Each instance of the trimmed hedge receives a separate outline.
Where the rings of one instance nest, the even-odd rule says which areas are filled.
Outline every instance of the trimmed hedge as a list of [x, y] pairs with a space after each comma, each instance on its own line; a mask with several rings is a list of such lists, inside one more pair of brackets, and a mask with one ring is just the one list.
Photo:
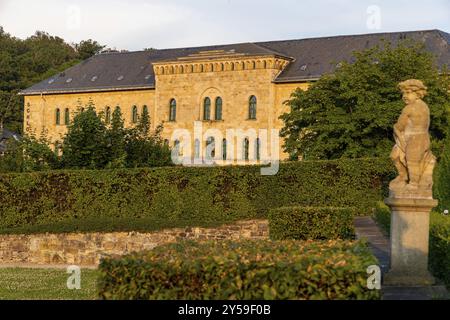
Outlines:
[[355, 232], [353, 222], [354, 217], [357, 210], [354, 208], [339, 208], [317, 207], [285, 207], [287, 208], [272, 209], [269, 214], [270, 237], [274, 240], [320, 240], [343, 239], [350, 239], [354, 238]]
[[[449, 289], [450, 287], [450, 217], [442, 215], [433, 211], [430, 218], [430, 242], [429, 263], [429, 267], [434, 276], [442, 280]], [[379, 202], [376, 207], [374, 214], [374, 217], [387, 234], [390, 234], [391, 213], [388, 207], [384, 203]]]
[[445, 282], [446, 286], [450, 289], [450, 217], [445, 217], [437, 213], [433, 213], [432, 216], [430, 230], [430, 269], [435, 276]]
[[259, 241], [244, 241], [242, 242], [210, 242], [202, 243], [188, 242], [163, 246], [146, 253], [135, 254], [116, 259], [103, 259], [100, 264], [99, 295], [100, 299], [123, 300], [263, 300], [296, 299], [379, 299], [379, 291], [367, 290], [367, 275], [366, 270], [368, 266], [378, 264], [365, 243], [342, 241], [318, 242], [305, 242], [291, 241], [281, 242]]
[[[162, 228], [177, 225], [179, 221], [187, 221], [187, 226], [206, 226], [219, 223], [228, 223], [240, 220], [266, 217], [269, 209], [287, 206], [349, 206], [358, 208], [358, 213], [365, 214], [386, 192], [386, 184], [395, 174], [390, 159], [360, 159], [356, 160], [344, 160], [283, 163], [277, 176], [261, 176], [259, 166], [241, 167], [193, 168], [179, 167], [90, 171], [56, 171], [0, 175], [0, 233], [13, 232], [26, 229], [31, 232], [58, 230], [75, 220], [81, 231], [95, 231], [98, 225], [110, 225], [111, 219], [123, 219], [121, 230], [132, 230], [136, 223], [128, 224], [126, 220], [135, 221], [146, 220], [146, 224], [154, 224]], [[66, 231], [79, 231], [75, 229]]]

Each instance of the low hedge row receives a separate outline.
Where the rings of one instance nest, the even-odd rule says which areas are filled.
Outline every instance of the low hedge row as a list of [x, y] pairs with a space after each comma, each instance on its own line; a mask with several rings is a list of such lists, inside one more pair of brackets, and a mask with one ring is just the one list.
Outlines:
[[[13, 229], [42, 230], [43, 226], [51, 230], [53, 226], [68, 225], [67, 221], [77, 220], [83, 231], [96, 231], [95, 226], [112, 219], [134, 220], [144, 219], [161, 227], [175, 225], [180, 221], [188, 221], [188, 226], [207, 226], [212, 223], [227, 223], [243, 219], [266, 217], [269, 209], [287, 206], [356, 206], [361, 214], [365, 214], [385, 193], [387, 183], [395, 173], [390, 159], [359, 159], [349, 160], [298, 162], [281, 164], [280, 171], [276, 176], [261, 176], [260, 166], [243, 167], [191, 168], [180, 167], [91, 171], [56, 171], [0, 175], [0, 233]], [[125, 221], [124, 229], [128, 227]]]
[[[450, 217], [442, 215], [433, 211], [430, 218], [430, 238], [429, 261], [429, 267], [434, 276], [442, 280], [449, 289], [450, 287]], [[374, 218], [388, 235], [390, 232], [391, 214], [389, 208], [383, 203], [379, 201], [374, 212]]]
[[367, 266], [376, 264], [376, 260], [372, 255], [364, 243], [343, 241], [317, 242], [305, 242], [291, 241], [281, 242], [259, 241], [246, 241], [242, 242], [214, 242], [198, 243], [190, 242], [166, 245], [149, 252], [126, 256], [119, 259], [103, 259], [100, 264], [99, 295], [100, 299], [123, 300], [231, 300], [326, 299], [379, 299], [379, 291], [371, 291], [367, 289]]
[[353, 220], [357, 211], [355, 208], [308, 207], [286, 207], [284, 208], [272, 209], [269, 214], [270, 237], [274, 240], [320, 240], [343, 239], [352, 239], [355, 234]]

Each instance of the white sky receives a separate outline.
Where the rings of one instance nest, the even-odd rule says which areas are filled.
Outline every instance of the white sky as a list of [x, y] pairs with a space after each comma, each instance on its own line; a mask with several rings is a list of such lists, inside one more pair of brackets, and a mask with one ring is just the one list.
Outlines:
[[147, 47], [166, 48], [257, 41], [292, 39], [347, 34], [434, 29], [450, 32], [450, 0], [316, 0], [312, 1], [290, 0], [113, 0], [0, 0], [0, 26], [13, 35], [22, 38], [30, 36], [37, 30], [45, 31], [63, 38], [69, 42], [77, 42], [91, 38], [112, 48], [134, 50], [140, 50]]

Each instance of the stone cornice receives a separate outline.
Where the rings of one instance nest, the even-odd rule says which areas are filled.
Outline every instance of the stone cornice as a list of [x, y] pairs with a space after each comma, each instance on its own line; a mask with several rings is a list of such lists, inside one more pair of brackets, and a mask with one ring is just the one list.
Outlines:
[[210, 52], [201, 53], [177, 59], [177, 60], [153, 63], [155, 75], [160, 76], [165, 75], [184, 74], [210, 72], [238, 71], [247, 70], [270, 69], [282, 71], [293, 59], [273, 55], [271, 56], [264, 55], [252, 56], [237, 54], [213, 54]]

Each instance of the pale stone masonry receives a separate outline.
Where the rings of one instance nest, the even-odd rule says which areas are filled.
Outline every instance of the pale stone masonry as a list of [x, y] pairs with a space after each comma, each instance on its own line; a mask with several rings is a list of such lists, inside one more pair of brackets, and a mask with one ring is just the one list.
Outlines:
[[243, 221], [217, 228], [204, 228], [192, 227], [166, 230], [148, 233], [131, 232], [111, 233], [82, 233], [60, 234], [14, 235], [0, 235], [0, 265], [64, 265], [95, 266], [99, 264], [101, 258], [107, 256], [121, 256], [130, 253], [153, 249], [158, 246], [183, 240], [196, 240], [200, 241], [211, 240], [241, 240], [245, 239], [260, 240], [267, 240], [269, 236], [268, 220], [253, 220], [251, 221]]
[[384, 201], [391, 209], [391, 252], [390, 271], [385, 275], [384, 283], [388, 285], [401, 285], [405, 286], [422, 285], [433, 285], [435, 281], [428, 269], [430, 211], [438, 205], [438, 201], [433, 199], [433, 171], [436, 164], [436, 159], [431, 150], [429, 129], [430, 125], [430, 112], [428, 106], [422, 99], [427, 93], [427, 88], [420, 80], [412, 79], [400, 83], [399, 88], [402, 92], [404, 101], [406, 105], [401, 114], [398, 121], [394, 126], [394, 133], [396, 144], [393, 149], [391, 157], [399, 173], [398, 177], [391, 182], [389, 187], [390, 197]]

